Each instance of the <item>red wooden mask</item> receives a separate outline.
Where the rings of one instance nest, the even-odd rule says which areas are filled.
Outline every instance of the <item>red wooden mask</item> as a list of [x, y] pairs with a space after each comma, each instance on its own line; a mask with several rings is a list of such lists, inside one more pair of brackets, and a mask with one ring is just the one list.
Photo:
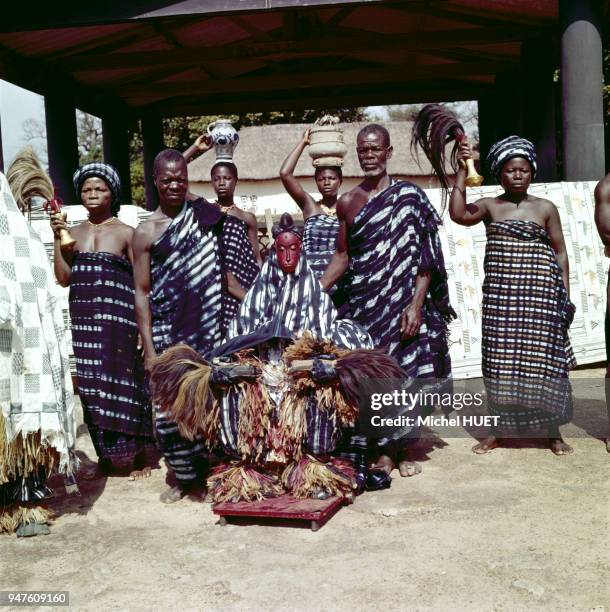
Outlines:
[[275, 239], [275, 244], [278, 261], [280, 267], [285, 273], [290, 274], [295, 272], [300, 257], [302, 246], [302, 242], [298, 236], [292, 232], [281, 232]]

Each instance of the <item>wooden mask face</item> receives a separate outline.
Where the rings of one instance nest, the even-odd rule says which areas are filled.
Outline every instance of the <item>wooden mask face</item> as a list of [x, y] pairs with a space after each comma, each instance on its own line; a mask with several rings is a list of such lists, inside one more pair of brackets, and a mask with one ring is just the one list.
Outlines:
[[300, 257], [302, 246], [302, 242], [297, 235], [291, 232], [283, 232], [275, 238], [275, 244], [278, 261], [280, 267], [285, 273], [290, 274], [295, 272]]

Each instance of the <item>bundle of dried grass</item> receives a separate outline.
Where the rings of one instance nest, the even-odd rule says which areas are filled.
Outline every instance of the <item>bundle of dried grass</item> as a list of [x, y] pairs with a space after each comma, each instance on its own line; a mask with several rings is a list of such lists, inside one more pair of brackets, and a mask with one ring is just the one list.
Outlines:
[[[296, 374], [290, 395], [294, 396], [291, 401], [295, 403], [306, 403], [309, 395], [314, 394], [316, 404], [319, 410], [335, 409], [342, 425], [353, 425], [357, 417], [357, 406], [351, 406], [346, 402], [341, 390], [339, 380], [324, 384], [314, 381], [310, 373], [300, 373]], [[349, 354], [348, 350], [339, 348], [332, 342], [325, 340], [317, 340], [308, 331], [284, 352], [284, 358], [289, 364], [301, 360], [311, 360], [321, 355], [329, 355], [338, 359]]]
[[52, 200], [54, 196], [54, 188], [52, 182], [31, 146], [27, 146], [19, 152], [7, 170], [6, 175], [11, 191], [21, 211], [31, 217], [31, 201], [32, 197], [38, 196], [48, 201]]
[[59, 464], [59, 456], [55, 448], [41, 444], [41, 437], [39, 432], [28, 433], [25, 437], [20, 433], [9, 443], [7, 436], [5, 418], [0, 410], [0, 485], [1, 485], [16, 477], [25, 477], [37, 471], [43, 466], [48, 474]]
[[12, 504], [8, 506], [0, 507], [0, 533], [6, 533], [11, 534], [15, 532], [20, 525], [31, 523], [46, 524], [50, 523], [53, 515], [49, 509], [43, 506], [28, 504], [24, 505], [16, 504]]
[[352, 350], [342, 349], [330, 342], [316, 340], [307, 333], [285, 351], [285, 358], [288, 362], [312, 360], [321, 355], [335, 356], [334, 367], [339, 378], [335, 381], [322, 385], [314, 381], [309, 373], [298, 372], [294, 385], [294, 393], [303, 396], [309, 390], [313, 391], [318, 408], [322, 410], [334, 407], [340, 422], [344, 426], [353, 426], [358, 418], [360, 395], [359, 380], [364, 378], [377, 379], [404, 379], [404, 373], [396, 361], [381, 350], [361, 349]]
[[282, 475], [281, 480], [283, 487], [295, 497], [300, 498], [310, 498], [320, 491], [327, 491], [332, 496], [349, 497], [357, 488], [357, 483], [355, 477], [355, 471], [348, 461], [333, 459], [332, 463], [323, 463], [311, 456], [307, 455], [286, 467]]
[[306, 437], [307, 430], [306, 413], [308, 399], [310, 392], [302, 393], [297, 392], [293, 389], [285, 395], [279, 407], [277, 418], [270, 429], [267, 441], [269, 449], [268, 460], [284, 464], [290, 461], [299, 460], [302, 454], [302, 444]]
[[239, 414], [237, 449], [243, 459], [248, 459], [254, 462], [261, 460], [264, 456], [266, 451], [265, 444], [270, 426], [270, 418], [272, 410], [272, 404], [266, 389], [262, 383], [257, 382], [252, 384], [242, 383], [239, 386], [242, 396]]
[[216, 467], [208, 478], [207, 483], [208, 489], [212, 495], [214, 502], [230, 502], [235, 503], [241, 501], [259, 501], [264, 499], [281, 495], [283, 491], [277, 476], [271, 473], [262, 471], [248, 463], [235, 462], [230, 464], [222, 464]]
[[360, 401], [360, 390], [359, 381], [363, 379], [396, 379], [401, 380], [405, 379], [405, 374], [395, 359], [378, 349], [358, 349], [350, 352], [336, 361], [335, 368], [339, 376], [340, 386], [348, 404], [357, 407]]
[[[243, 459], [255, 462], [262, 460], [266, 451], [265, 445], [270, 425], [270, 419], [273, 407], [267, 391], [259, 378], [254, 382], [242, 382], [238, 386], [241, 397], [237, 437], [237, 449]], [[240, 365], [251, 366], [262, 372], [263, 366], [261, 362], [254, 354], [254, 350], [248, 350], [237, 353], [234, 357], [236, 362]]]
[[216, 443], [218, 428], [218, 404], [209, 383], [211, 367], [194, 349], [185, 344], [179, 344], [168, 349], [154, 360], [150, 375], [150, 383], [153, 401], [159, 404], [177, 424], [181, 435], [190, 440], [194, 440], [197, 434], [202, 434], [206, 444], [211, 447]]

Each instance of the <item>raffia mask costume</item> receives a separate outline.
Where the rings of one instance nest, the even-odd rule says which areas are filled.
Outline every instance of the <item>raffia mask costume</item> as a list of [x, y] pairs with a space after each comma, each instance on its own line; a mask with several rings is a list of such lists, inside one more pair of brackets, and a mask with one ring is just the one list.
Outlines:
[[[180, 344], [169, 349], [158, 359], [150, 375], [156, 401], [167, 406], [183, 436], [192, 437], [200, 433], [208, 445], [222, 447], [229, 461], [219, 465], [208, 479], [208, 487], [215, 501], [248, 501], [290, 493], [295, 497], [352, 496], [366, 477], [366, 462], [348, 460], [335, 456], [328, 462], [328, 455], [337, 455], [339, 442], [345, 432], [356, 425], [359, 405], [357, 381], [363, 378], [402, 377], [402, 371], [394, 360], [381, 352], [372, 350], [371, 337], [354, 321], [338, 318], [331, 300], [308, 265], [299, 234], [290, 216], [286, 213], [274, 229], [275, 246], [241, 304], [239, 312], [228, 327], [226, 342], [204, 358], [188, 347]], [[303, 370], [295, 368], [297, 363], [308, 364]]]

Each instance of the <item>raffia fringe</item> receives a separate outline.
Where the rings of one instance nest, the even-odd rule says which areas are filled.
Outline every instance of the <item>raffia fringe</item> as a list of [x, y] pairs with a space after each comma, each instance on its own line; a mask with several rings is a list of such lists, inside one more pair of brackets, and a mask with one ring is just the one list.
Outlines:
[[209, 365], [194, 349], [184, 344], [179, 344], [168, 349], [154, 360], [150, 378], [153, 399], [167, 411], [169, 418], [177, 422], [181, 436], [193, 441], [198, 434], [202, 434], [206, 444], [211, 447], [215, 444], [218, 431], [218, 404], [209, 384], [211, 369]]
[[7, 506], [0, 506], [0, 533], [6, 533], [10, 534], [14, 533], [21, 524], [33, 523], [48, 524], [52, 521], [53, 514], [49, 509], [41, 505], [29, 504], [23, 505], [17, 503]]
[[18, 476], [26, 477], [35, 472], [42, 466], [49, 473], [58, 465], [60, 457], [58, 452], [53, 448], [42, 443], [39, 432], [28, 433], [25, 437], [20, 433], [11, 442], [7, 442], [6, 420], [0, 411], [0, 485]]
[[309, 498], [318, 490], [325, 490], [330, 492], [332, 496], [349, 496], [357, 486], [353, 475], [353, 469], [347, 469], [341, 470], [334, 466], [323, 463], [310, 456], [306, 456], [286, 467], [281, 477], [283, 487], [295, 497], [300, 498]]
[[218, 466], [207, 480], [207, 487], [216, 503], [221, 502], [258, 501], [271, 497], [281, 495], [283, 491], [278, 477], [271, 473], [262, 471], [254, 466], [238, 462], [240, 463], [224, 464]]

